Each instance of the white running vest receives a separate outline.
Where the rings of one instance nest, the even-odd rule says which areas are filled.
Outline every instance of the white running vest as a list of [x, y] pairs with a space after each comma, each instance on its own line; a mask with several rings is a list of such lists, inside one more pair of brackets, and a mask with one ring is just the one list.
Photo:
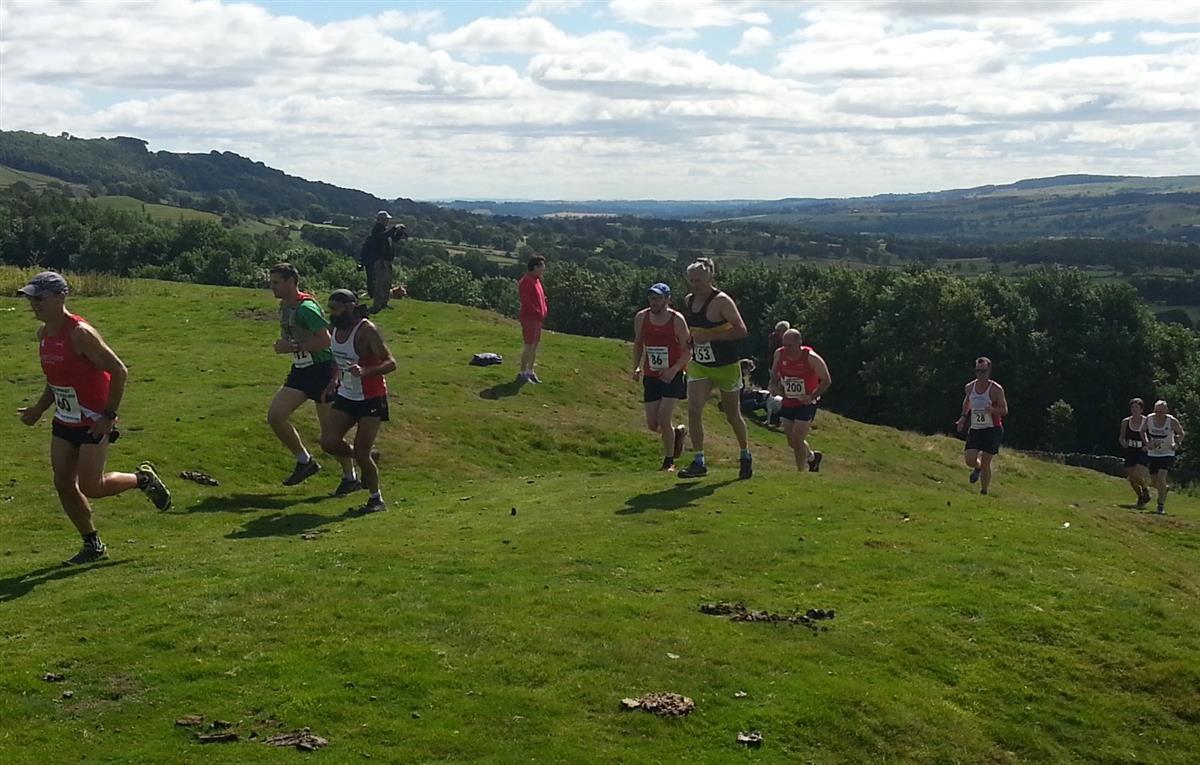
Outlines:
[[990, 392], [993, 384], [991, 380], [983, 393], [976, 393], [975, 382], [971, 383], [969, 395], [970, 413], [970, 429], [987, 429], [995, 426], [993, 415], [988, 411], [992, 403]]
[[331, 344], [330, 349], [334, 360], [341, 372], [337, 395], [352, 401], [361, 401], [365, 400], [361, 377], [354, 376], [347, 371], [352, 365], [358, 364], [360, 360], [355, 345], [357, 332], [365, 319], [360, 319], [353, 328], [347, 340], [343, 342], [338, 342], [336, 327], [331, 334]]
[[1161, 428], [1154, 425], [1154, 415], [1150, 415], [1145, 418], [1144, 432], [1148, 435], [1147, 455], [1151, 457], [1171, 457], [1176, 455], [1176, 436], [1173, 426], [1174, 417], [1167, 415], [1165, 425]]

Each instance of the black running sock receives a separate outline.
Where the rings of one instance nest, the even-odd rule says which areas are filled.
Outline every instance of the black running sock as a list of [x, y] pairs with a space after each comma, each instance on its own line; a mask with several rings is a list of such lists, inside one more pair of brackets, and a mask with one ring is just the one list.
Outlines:
[[92, 549], [96, 549], [97, 550], [101, 548], [102, 544], [97, 532], [95, 531], [82, 536], [84, 544]]
[[137, 489], [145, 489], [149, 482], [150, 475], [143, 471], [136, 472], [137, 484]]

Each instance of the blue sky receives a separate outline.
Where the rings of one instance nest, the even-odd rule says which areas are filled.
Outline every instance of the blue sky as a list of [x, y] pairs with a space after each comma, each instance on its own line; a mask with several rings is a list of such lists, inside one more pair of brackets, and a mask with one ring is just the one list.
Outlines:
[[394, 198], [768, 198], [920, 191], [1081, 172], [1147, 175], [1200, 173], [1200, 1], [870, 0], [588, 0], [521, 0], [517, 2], [223, 2], [216, 0], [111, 3], [8, 0], [0, 6], [0, 128], [86, 136], [135, 135], [169, 151], [231, 150], [295, 174]]

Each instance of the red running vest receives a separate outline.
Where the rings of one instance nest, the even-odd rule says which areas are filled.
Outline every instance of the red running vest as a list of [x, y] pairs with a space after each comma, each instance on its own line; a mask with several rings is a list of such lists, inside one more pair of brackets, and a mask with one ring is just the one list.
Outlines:
[[670, 367], [675, 365], [681, 358], [675, 331], [674, 315], [669, 313], [671, 320], [663, 325], [655, 325], [651, 319], [651, 315], [647, 313], [642, 324], [642, 339], [645, 350], [645, 364], [642, 372], [645, 377], [658, 378]]
[[71, 334], [78, 325], [88, 323], [81, 317], [72, 313], [54, 335], [45, 329], [39, 347], [40, 362], [48, 383], [54, 394], [56, 407], [55, 420], [68, 427], [90, 427], [91, 423], [100, 418], [108, 403], [111, 374], [99, 368], [73, 348]]
[[813, 348], [809, 346], [802, 346], [802, 354], [795, 358], [789, 358], [785, 347], [779, 351], [778, 369], [783, 387], [783, 407], [792, 408], [805, 405], [798, 400], [801, 395], [811, 395], [816, 390], [820, 383], [819, 377], [809, 360], [809, 355], [813, 352]]

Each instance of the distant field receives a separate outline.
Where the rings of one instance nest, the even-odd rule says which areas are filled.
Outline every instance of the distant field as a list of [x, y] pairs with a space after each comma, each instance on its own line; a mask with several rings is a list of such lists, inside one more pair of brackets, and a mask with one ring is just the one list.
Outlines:
[[113, 209], [136, 213], [144, 213], [155, 219], [164, 220], [208, 220], [216, 222], [220, 222], [220, 216], [213, 213], [185, 208], [146, 202], [127, 196], [102, 196], [89, 200], [93, 203]]
[[16, 170], [7, 166], [0, 165], [0, 189], [20, 182], [24, 182], [35, 188], [39, 188], [49, 183], [66, 183], [60, 179], [36, 173]]

